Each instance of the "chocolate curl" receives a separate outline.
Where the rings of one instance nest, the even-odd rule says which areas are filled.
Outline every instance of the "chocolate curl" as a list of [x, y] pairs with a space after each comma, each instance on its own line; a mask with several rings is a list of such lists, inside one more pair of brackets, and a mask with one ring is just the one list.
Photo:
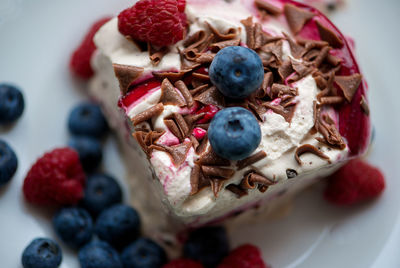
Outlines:
[[265, 151], [260, 151], [251, 156], [237, 162], [236, 166], [238, 167], [238, 170], [242, 170], [242, 169], [255, 163], [265, 158], [267, 155]]
[[146, 132], [140, 131], [136, 131], [136, 132], [132, 134], [148, 157], [150, 157], [151, 149], [148, 147], [154, 144], [165, 132], [166, 131], [160, 132], [156, 131]]
[[300, 156], [304, 154], [305, 153], [311, 153], [318, 156], [323, 159], [327, 160], [331, 159], [330, 158], [314, 146], [309, 144], [305, 144], [297, 148], [295, 154], [295, 158], [298, 164], [301, 165], [303, 164], [300, 158]]
[[352, 74], [354, 75], [346, 76], [335, 76], [334, 80], [337, 85], [341, 88], [345, 97], [348, 102], [351, 102], [361, 83], [362, 79], [362, 75], [360, 74]]
[[240, 184], [240, 187], [245, 190], [254, 189], [257, 187], [261, 192], [265, 192], [268, 188], [270, 186], [276, 183], [272, 180], [268, 179], [268, 178], [253, 171], [251, 171], [243, 178]]
[[235, 28], [229, 28], [225, 34], [223, 34], [217, 30], [217, 29], [207, 22], [206, 23], [208, 27], [218, 40], [226, 40], [235, 39], [238, 35], [239, 30]]
[[272, 72], [267, 72], [269, 73], [265, 73], [264, 76], [263, 82], [261, 88], [256, 91], [256, 95], [254, 95], [258, 98], [263, 98], [268, 95], [268, 88], [272, 85], [273, 81], [273, 76]]
[[296, 96], [297, 95], [297, 91], [296, 88], [292, 88], [288, 86], [280, 84], [276, 84], [276, 83], [272, 85], [270, 95], [272, 99], [274, 99], [278, 97], [280, 98], [286, 95]]
[[218, 107], [224, 107], [225, 105], [225, 101], [223, 96], [215, 86], [213, 86], [201, 93], [194, 98], [194, 100], [198, 101], [203, 104], [206, 105], [214, 105]]
[[148, 45], [149, 57], [153, 65], [156, 66], [159, 64], [162, 59], [169, 51], [168, 47], [163, 47], [160, 49], [155, 49], [149, 42]]
[[289, 4], [285, 4], [284, 7], [284, 13], [285, 15], [290, 28], [294, 34], [295, 34], [299, 33], [307, 22], [315, 16], [315, 14], [311, 12], [301, 8], [296, 7], [295, 5]]
[[262, 105], [258, 105], [250, 102], [248, 105], [249, 105], [249, 110], [253, 112], [253, 113], [260, 122], [264, 122], [263, 121], [262, 115], [266, 113], [267, 111], [267, 109]]
[[321, 39], [329, 43], [332, 47], [336, 48], [340, 48], [343, 47], [344, 43], [336, 33], [327, 27], [323, 25], [320, 21], [316, 21], [316, 23]]
[[282, 10], [274, 5], [264, 0], [255, 0], [255, 5], [260, 9], [265, 11], [270, 14], [275, 16], [281, 14], [282, 12]]
[[143, 73], [144, 69], [144, 68], [126, 65], [117, 64], [113, 64], [114, 71], [115, 75], [119, 82], [120, 89], [123, 95], [125, 95], [128, 91], [131, 84]]
[[264, 102], [262, 105], [267, 108], [272, 110], [275, 113], [279, 114], [284, 118], [286, 122], [290, 123], [293, 117], [294, 113], [294, 106], [293, 106], [286, 108], [280, 105], [272, 105], [272, 104], [268, 102]]
[[191, 36], [186, 39], [183, 44], [185, 48], [195, 48], [199, 46], [201, 44], [207, 39], [207, 35], [205, 31], [203, 30], [199, 30], [201, 31], [198, 31]]
[[337, 129], [333, 120], [327, 115], [320, 116], [320, 109], [317, 109], [317, 113], [316, 118], [317, 116], [316, 124], [316, 128], [324, 137], [324, 141], [320, 138], [315, 138], [319, 141], [327, 144], [335, 148], [338, 148], [342, 150], [347, 147], [342, 137]]
[[247, 190], [242, 189], [240, 186], [233, 184], [228, 185], [225, 189], [226, 189], [230, 191], [235, 194], [238, 198], [240, 198], [244, 196], [248, 195], [248, 194]]
[[289, 43], [291, 49], [292, 55], [295, 57], [293, 58], [299, 59], [303, 56], [304, 52], [304, 48], [295, 41], [288, 35], [285, 33], [282, 34], [286, 37], [285, 38]]
[[211, 185], [212, 190], [215, 197], [216, 198], [217, 198], [219, 193], [222, 189], [225, 182], [225, 180], [213, 178], [214, 179], [210, 179]]
[[202, 113], [198, 114], [189, 114], [184, 116], [184, 118], [186, 122], [189, 127], [189, 129], [193, 129], [196, 122], [202, 118], [205, 114], [206, 113]]
[[[203, 151], [200, 155], [200, 157], [196, 162], [197, 164], [209, 166], [213, 165], [216, 166], [230, 166], [230, 161], [226, 159], [220, 157], [213, 151], [211, 147], [204, 153]], [[206, 137], [202, 142], [202, 144], [204, 140], [207, 145], [208, 140]]]
[[235, 171], [231, 169], [224, 168], [213, 166], [201, 166], [203, 174], [207, 176], [208, 177], [215, 177], [219, 178], [228, 179], [232, 177], [234, 175]]
[[293, 68], [292, 67], [291, 61], [287, 60], [289, 61], [282, 62], [284, 63], [278, 68], [278, 73], [282, 80], [283, 81], [294, 72]]
[[210, 53], [198, 53], [196, 58], [195, 61], [202, 64], [207, 64], [212, 62], [216, 54]]
[[132, 118], [133, 125], [135, 126], [139, 124], [152, 118], [152, 117], [160, 115], [164, 110], [164, 107], [162, 103], [158, 103], [157, 105], [153, 106], [142, 112], [138, 114]]
[[250, 49], [254, 49], [255, 43], [255, 28], [253, 24], [253, 20], [252, 17], [248, 17], [247, 19], [243, 20], [241, 20], [241, 22], [244, 26], [246, 31], [247, 41], [247, 45]]
[[184, 99], [179, 95], [177, 91], [168, 79], [167, 78], [163, 80], [161, 87], [162, 93], [161, 92], [160, 102], [164, 104], [165, 105], [170, 105], [179, 106], [181, 107], [186, 105], [186, 103]]
[[321, 97], [320, 101], [322, 105], [335, 105], [340, 104], [344, 102], [344, 98], [339, 96], [330, 96], [328, 97]]
[[151, 145], [149, 148], [153, 150], [157, 150], [167, 152], [170, 156], [173, 163], [176, 167], [180, 167], [185, 161], [190, 148], [192, 148], [192, 143], [190, 142], [186, 142], [181, 144], [172, 146], [158, 145]]
[[369, 106], [364, 96], [362, 96], [361, 99], [360, 104], [362, 109], [364, 113], [368, 116], [370, 115], [370, 111]]
[[194, 105], [194, 101], [191, 94], [183, 81], [180, 80], [175, 83], [175, 87], [179, 90], [185, 99], [188, 106], [188, 107], [192, 107]]
[[223, 49], [223, 48], [231, 46], [238, 46], [240, 44], [240, 40], [238, 39], [234, 40], [229, 40], [216, 43], [212, 44], [210, 47], [211, 52], [216, 53]]
[[314, 63], [315, 67], [319, 67], [322, 63], [327, 57], [329, 54], [330, 49], [331, 51], [331, 47], [324, 47], [321, 51], [320, 53], [314, 61]]

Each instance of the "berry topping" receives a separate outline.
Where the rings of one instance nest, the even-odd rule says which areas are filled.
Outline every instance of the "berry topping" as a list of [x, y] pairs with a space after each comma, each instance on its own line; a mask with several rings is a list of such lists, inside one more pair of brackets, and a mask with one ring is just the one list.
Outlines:
[[108, 175], [98, 173], [88, 177], [87, 182], [85, 189], [85, 194], [83, 199], [81, 203], [92, 215], [96, 216], [105, 209], [109, 207], [122, 201], [122, 191], [120, 186], [114, 178]]
[[119, 256], [118, 252], [114, 249], [107, 243], [102, 241], [93, 241], [85, 246], [79, 251], [78, 256], [81, 268], [123, 268], [123, 266]]
[[232, 160], [241, 160], [251, 155], [258, 146], [261, 140], [261, 130], [257, 120], [251, 112], [241, 107], [233, 107], [224, 109], [217, 113], [211, 122], [208, 132], [208, 137], [213, 150], [221, 157]]
[[65, 208], [56, 213], [53, 219], [53, 226], [57, 234], [61, 239], [66, 244], [73, 248], [78, 248], [87, 243], [91, 240], [93, 233], [93, 224], [92, 219], [88, 212], [81, 208]]
[[0, 125], [7, 124], [11, 123], [15, 121], [22, 115], [25, 105], [23, 96], [20, 90], [14, 86], [6, 84], [0, 84]]
[[108, 242], [112, 245], [118, 248], [121, 248], [127, 245], [137, 238], [140, 232], [140, 219], [138, 214], [135, 209], [125, 205], [114, 205], [103, 211], [99, 216], [96, 222], [95, 230], [100, 239], [104, 240]]
[[26, 247], [22, 255], [22, 264], [24, 268], [54, 268], [58, 267], [61, 263], [62, 259], [62, 253], [61, 249], [57, 243], [50, 239], [44, 238], [36, 238]]
[[42, 157], [38, 159], [36, 163], [32, 166], [25, 179], [23, 187], [23, 190], [25, 197], [29, 202], [40, 205], [76, 205], [83, 196], [83, 190], [85, 182], [85, 175], [81, 166], [77, 152], [69, 148], [60, 148], [47, 153]]
[[0, 140], [0, 186], [1, 186], [7, 183], [11, 180], [14, 175], [16, 171], [18, 166], [18, 162], [17, 157], [15, 153], [9, 145], [4, 141]]
[[222, 227], [207, 227], [199, 229], [192, 232], [189, 237], [184, 246], [184, 257], [197, 261], [201, 263], [206, 267], [216, 267], [224, 257], [228, 255], [229, 251], [229, 245], [227, 235], [225, 229]]
[[261, 255], [261, 251], [256, 247], [250, 244], [246, 244], [235, 249], [226, 257], [218, 267], [219, 268], [267, 268], [267, 266], [264, 262]]
[[77, 151], [79, 155], [80, 160], [84, 170], [89, 171], [95, 170], [100, 164], [102, 160], [102, 155], [103, 157], [101, 143], [97, 139], [90, 137], [81, 136], [77, 136], [70, 139], [68, 146]]
[[201, 268], [205, 267], [200, 263], [189, 259], [176, 259], [178, 260], [174, 260], [163, 266], [161, 267], [164, 268]]
[[68, 119], [68, 126], [71, 133], [77, 135], [96, 137], [100, 137], [107, 133], [108, 127], [107, 123], [101, 110], [99, 106], [93, 103], [81, 103], [74, 108], [71, 112]]
[[219, 110], [219, 108], [213, 105], [206, 105], [196, 112], [196, 114], [199, 114], [204, 113], [203, 119], [202, 117], [197, 123], [200, 124], [207, 123], [211, 121], [211, 120]]
[[167, 262], [167, 258], [164, 249], [157, 244], [151, 240], [146, 238], [139, 238], [134, 242], [124, 249], [121, 255], [121, 259], [124, 267], [131, 267], [154, 268], [160, 267]]
[[324, 194], [326, 199], [332, 203], [338, 205], [350, 205], [375, 198], [381, 194], [385, 187], [385, 181], [383, 175], [379, 169], [359, 159], [352, 160], [340, 169], [329, 178], [329, 182]]
[[238, 99], [247, 97], [261, 86], [264, 76], [264, 70], [262, 62], [260, 58], [256, 52], [248, 48], [237, 46], [231, 46], [223, 49], [218, 52], [211, 64], [209, 71], [210, 78], [213, 84], [218, 88], [221, 93], [227, 97]]
[[120, 33], [133, 39], [144, 42], [148, 42], [155, 46], [162, 47], [172, 45], [183, 39], [186, 33], [187, 22], [185, 13], [184, 12], [186, 2], [183, 0], [140, 0], [132, 7], [121, 12], [118, 17], [118, 25]]
[[84, 38], [82, 42], [79, 46], [73, 53], [70, 60], [70, 69], [75, 75], [84, 79], [88, 79], [93, 76], [94, 72], [91, 66], [91, 58], [96, 49], [93, 39], [97, 31], [107, 22], [112, 18], [103, 18], [94, 23], [91, 27], [89, 31]]

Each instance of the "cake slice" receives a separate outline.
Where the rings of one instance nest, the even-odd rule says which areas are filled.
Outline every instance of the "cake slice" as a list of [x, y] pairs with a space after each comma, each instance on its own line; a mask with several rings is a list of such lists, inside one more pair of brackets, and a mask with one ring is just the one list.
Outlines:
[[[290, 0], [188, 0], [184, 12], [187, 18], [186, 33], [181, 41], [165, 47], [155, 46], [120, 33], [118, 18], [112, 19], [99, 30], [94, 39], [98, 49], [92, 61], [95, 75], [91, 82], [91, 93], [102, 105], [111, 126], [118, 133], [123, 145], [132, 154], [126, 165], [135, 167], [134, 172], [150, 169], [154, 179], [148, 179], [141, 175], [134, 176], [135, 191], [143, 193], [142, 203], [165, 207], [169, 216], [186, 225], [193, 226], [216, 222], [256, 207], [270, 207], [308, 186], [318, 178], [329, 175], [349, 159], [363, 154], [368, 147], [370, 136], [369, 110], [366, 94], [366, 86], [347, 40], [335, 26], [316, 9]], [[210, 66], [219, 51], [231, 46], [246, 47], [258, 54], [263, 66], [263, 81], [257, 90], [248, 96], [237, 99], [226, 97], [210, 78]], [[242, 107], [252, 114], [260, 129], [261, 138], [255, 150], [240, 159], [227, 159], [214, 149], [208, 135], [210, 123], [215, 115], [228, 107]], [[138, 160], [138, 154], [145, 162]], [[176, 1], [181, 6], [183, 1]]]

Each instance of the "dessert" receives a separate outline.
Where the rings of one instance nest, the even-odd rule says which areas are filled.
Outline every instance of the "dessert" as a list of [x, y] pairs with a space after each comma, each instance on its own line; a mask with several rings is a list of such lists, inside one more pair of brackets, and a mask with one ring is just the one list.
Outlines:
[[[316, 9], [290, 0], [243, 0], [229, 1], [192, 0], [186, 1], [162, 0], [157, 8], [162, 9], [164, 4], [168, 14], [161, 18], [157, 17], [159, 25], [170, 16], [176, 16], [174, 38], [158, 39], [151, 34], [156, 25], [142, 25], [136, 28], [140, 22], [135, 16], [146, 9], [143, 3], [150, 5], [152, 1], [146, 0], [136, 7], [122, 12], [118, 18], [111, 19], [97, 33], [94, 39], [97, 49], [91, 63], [96, 75], [91, 79], [91, 93], [101, 104], [111, 127], [117, 131], [124, 147], [134, 155], [142, 151], [141, 156], [148, 159], [148, 164], [137, 164], [134, 156], [127, 164], [140, 168], [150, 167], [154, 179], [136, 177], [133, 183], [152, 196], [147, 196], [146, 203], [163, 203], [171, 217], [187, 225], [196, 226], [219, 221], [258, 206], [271, 206], [312, 184], [316, 179], [331, 174], [349, 159], [363, 154], [368, 147], [370, 136], [369, 110], [366, 95], [366, 86], [347, 40], [333, 24]], [[257, 53], [261, 61], [264, 74], [260, 86], [252, 93], [239, 98], [225, 93], [215, 81], [210, 64], [227, 47], [245, 47]], [[218, 134], [210, 140], [209, 129], [213, 117], [230, 107], [240, 107], [253, 115], [261, 131], [260, 141], [251, 155], [225, 158], [213, 148], [213, 141], [218, 140]], [[136, 34], [135, 29], [141, 29], [145, 33]], [[236, 76], [246, 77], [240, 70]], [[241, 127], [244, 120], [236, 118]], [[176, 5], [175, 10], [170, 6], [174, 1]], [[126, 20], [132, 20], [131, 26]]]

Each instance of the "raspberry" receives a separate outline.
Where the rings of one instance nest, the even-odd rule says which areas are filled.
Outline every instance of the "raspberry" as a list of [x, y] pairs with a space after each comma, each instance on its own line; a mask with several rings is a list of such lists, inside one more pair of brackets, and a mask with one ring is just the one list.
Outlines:
[[97, 31], [107, 22], [112, 18], [107, 17], [99, 20], [92, 25], [89, 31], [84, 38], [82, 42], [79, 46], [73, 53], [70, 60], [70, 69], [75, 75], [84, 79], [88, 79], [93, 76], [94, 73], [90, 62], [92, 56], [96, 49], [93, 39]]
[[78, 153], [71, 149], [67, 148], [60, 148], [47, 153], [42, 157], [38, 159], [36, 163], [32, 166], [25, 179], [23, 187], [24, 195], [28, 202], [40, 205], [73, 205], [78, 203], [78, 201], [82, 199], [85, 181], [85, 175], [81, 166]]
[[184, 11], [186, 1], [182, 0], [142, 0], [137, 2], [134, 6], [121, 12], [118, 17], [118, 25], [120, 33], [126, 36], [130, 36], [132, 39], [144, 42], [148, 42], [155, 46], [161, 47], [171, 45], [183, 39], [186, 33], [187, 20]]
[[350, 205], [375, 198], [381, 194], [385, 187], [385, 181], [383, 175], [379, 169], [359, 159], [352, 160], [340, 169], [329, 178], [329, 182], [324, 194], [325, 199], [334, 204], [339, 205]]
[[222, 262], [217, 268], [265, 268], [269, 267], [264, 262], [262, 258], [260, 250], [254, 246], [249, 244], [245, 244], [237, 248], [230, 253]]
[[204, 266], [202, 264], [192, 260], [188, 259], [176, 259], [178, 260], [174, 260], [163, 266], [162, 268], [203, 268]]

